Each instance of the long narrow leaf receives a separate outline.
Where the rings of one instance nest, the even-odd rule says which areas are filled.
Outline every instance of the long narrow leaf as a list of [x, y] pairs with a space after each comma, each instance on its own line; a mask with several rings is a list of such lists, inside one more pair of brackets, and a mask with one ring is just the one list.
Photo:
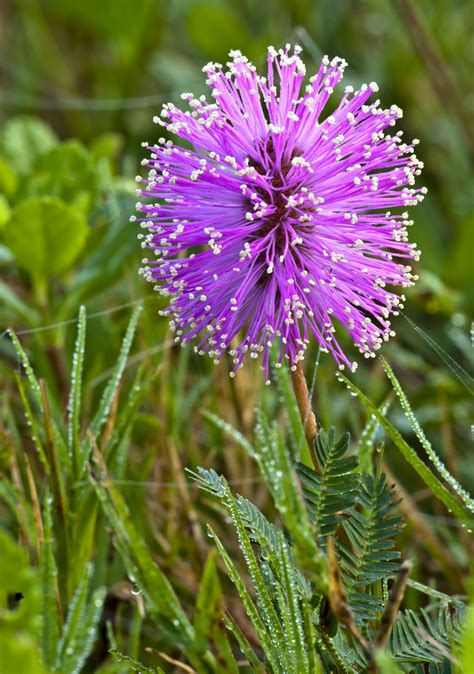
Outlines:
[[278, 650], [278, 643], [274, 642], [272, 634], [267, 629], [255, 605], [252, 600], [248, 591], [237, 569], [217, 535], [209, 525], [208, 529], [224, 562], [230, 577], [236, 588], [252, 625], [255, 630], [271, 666], [272, 670], [275, 674], [284, 674], [284, 670], [281, 665]]
[[474, 514], [474, 499], [459, 483], [449, 471], [433, 449], [431, 444], [422, 429], [412, 410], [408, 400], [400, 384], [393, 371], [385, 359], [381, 358], [383, 366], [400, 400], [401, 405], [417, 437], [424, 449], [427, 455], [444, 480], [449, 484], [463, 502], [470, 512]]
[[53, 666], [56, 659], [57, 646], [59, 637], [59, 619], [57, 607], [58, 596], [57, 577], [57, 568], [54, 554], [52, 524], [52, 498], [46, 493], [44, 500], [43, 514], [44, 532], [44, 543], [40, 560], [40, 568], [42, 583], [41, 640], [41, 647], [45, 664], [49, 666]]
[[462, 521], [468, 528], [472, 530], [474, 526], [474, 521], [469, 510], [454, 497], [418, 456], [415, 450], [407, 444], [401, 435], [373, 404], [368, 399], [352, 382], [342, 375], [340, 375], [340, 379], [346, 384], [348, 388], [356, 394], [370, 413], [374, 415], [392, 440], [394, 444], [408, 462], [431, 490], [434, 496], [444, 504], [446, 508]]
[[76, 340], [72, 363], [71, 378], [71, 384], [67, 410], [68, 408], [68, 447], [71, 460], [75, 468], [76, 475], [80, 472], [79, 457], [79, 425], [83, 368], [85, 350], [86, 328], [86, 311], [84, 306], [81, 306], [79, 311], [77, 335]]

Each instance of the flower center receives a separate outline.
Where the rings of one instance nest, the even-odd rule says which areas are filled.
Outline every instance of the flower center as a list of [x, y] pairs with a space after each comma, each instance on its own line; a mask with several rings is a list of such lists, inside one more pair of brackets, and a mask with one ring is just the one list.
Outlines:
[[[285, 248], [286, 238], [284, 227], [286, 220], [298, 217], [292, 208], [288, 208], [288, 199], [298, 188], [298, 183], [288, 185], [286, 179], [288, 173], [292, 167], [291, 160], [302, 154], [295, 147], [289, 157], [283, 158], [277, 163], [273, 140], [270, 136], [265, 143], [262, 152], [268, 159], [267, 163], [274, 167], [269, 172], [262, 159], [249, 158], [249, 165], [256, 169], [258, 173], [266, 177], [268, 183], [268, 187], [255, 186], [254, 190], [262, 200], [268, 202], [269, 198], [275, 210], [270, 215], [262, 219], [262, 225], [252, 233], [250, 240], [262, 239], [273, 231], [274, 250], [276, 255], [280, 256]], [[252, 206], [249, 199], [248, 204]]]

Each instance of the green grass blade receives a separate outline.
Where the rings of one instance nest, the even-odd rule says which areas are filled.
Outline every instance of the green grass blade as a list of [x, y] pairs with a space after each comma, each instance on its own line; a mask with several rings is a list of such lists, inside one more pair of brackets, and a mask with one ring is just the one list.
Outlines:
[[276, 645], [281, 665], [288, 668], [291, 664], [291, 661], [287, 659], [289, 655], [287, 645], [287, 640], [277, 613], [273, 604], [272, 598], [268, 590], [260, 569], [250, 540], [239, 512], [233, 495], [226, 481], [223, 479], [224, 493], [225, 495], [223, 501], [236, 528], [240, 547], [255, 590], [260, 610], [268, 632], [272, 637]]
[[30, 306], [30, 305], [19, 298], [6, 283], [0, 280], [0, 302], [4, 307], [8, 307], [15, 315], [27, 321], [29, 325], [39, 324], [41, 318], [37, 311]]
[[71, 461], [75, 469], [75, 474], [78, 475], [80, 471], [79, 442], [81, 395], [84, 355], [85, 351], [86, 327], [86, 311], [84, 306], [81, 306], [79, 311], [77, 335], [75, 345], [72, 363], [70, 393], [67, 407], [68, 411], [68, 448]]
[[179, 629], [184, 643], [189, 645], [194, 639], [194, 630], [186, 615], [182, 609], [174, 591], [169, 582], [153, 559], [148, 548], [137, 530], [123, 497], [108, 478], [100, 482], [92, 480], [95, 489], [110, 525], [114, 531], [122, 549], [126, 550], [128, 561], [133, 561], [135, 569], [129, 569], [130, 573], [134, 574], [136, 568], [141, 576], [135, 580], [142, 589], [150, 605], [160, 614], [166, 617]]
[[35, 402], [40, 410], [42, 411], [42, 403], [40, 386], [29, 361], [28, 357], [16, 335], [11, 329], [9, 332], [10, 337], [21, 364], [26, 374], [29, 388]]
[[109, 413], [119, 384], [121, 380], [132, 344], [139, 317], [143, 310], [143, 305], [138, 305], [133, 312], [130, 320], [123, 340], [115, 369], [105, 388], [97, 411], [94, 416], [90, 425], [90, 430], [95, 437], [105, 422]]
[[47, 475], [50, 476], [51, 472], [51, 467], [43, 446], [43, 443], [38, 426], [37, 420], [31, 408], [23, 381], [17, 373], [15, 373], [15, 377], [18, 389], [23, 406], [26, 419], [32, 441]]
[[127, 664], [129, 670], [140, 673], [158, 674], [163, 671], [159, 668], [155, 668], [151, 669], [136, 659], [124, 654], [120, 652], [116, 649], [113, 648], [108, 651], [118, 662]]
[[226, 628], [230, 630], [234, 636], [238, 644], [240, 649], [249, 662], [253, 672], [264, 674], [264, 665], [258, 659], [250, 644], [238, 625], [229, 613], [226, 613], [224, 617], [224, 621]]
[[106, 588], [99, 588], [92, 593], [89, 603], [86, 605], [82, 620], [78, 623], [76, 633], [66, 649], [62, 662], [63, 671], [69, 674], [78, 674], [83, 670], [83, 666], [90, 654], [97, 639], [97, 627], [102, 614], [106, 592]]
[[268, 631], [255, 605], [252, 600], [248, 591], [237, 569], [217, 535], [209, 525], [208, 527], [209, 531], [223, 560], [230, 577], [236, 588], [248, 616], [256, 632], [262, 647], [275, 674], [286, 674], [280, 663], [279, 652], [279, 645], [275, 641], [272, 634]]
[[40, 560], [40, 570], [42, 585], [42, 601], [40, 642], [44, 661], [46, 665], [53, 666], [55, 661], [59, 636], [58, 598], [57, 569], [53, 546], [52, 517], [52, 499], [47, 492], [44, 499], [43, 513], [44, 535], [44, 543]]
[[66, 651], [70, 646], [71, 642], [75, 641], [77, 632], [84, 618], [85, 607], [90, 581], [92, 574], [92, 565], [88, 564], [86, 567], [84, 575], [72, 598], [69, 606], [66, 620], [59, 640], [57, 645], [56, 660], [56, 668], [60, 668]]
[[[98, 409], [91, 422], [90, 427], [90, 432], [95, 438], [106, 421], [123, 374], [132, 344], [137, 325], [138, 319], [143, 309], [143, 305], [139, 304], [133, 312], [123, 339], [120, 352], [117, 361], [115, 369], [104, 390]], [[82, 475], [91, 447], [90, 439], [86, 437], [81, 446], [80, 473], [75, 477], [79, 478]]]
[[305, 638], [303, 618], [301, 611], [300, 601], [295, 579], [294, 568], [290, 554], [289, 546], [284, 537], [283, 532], [279, 531], [279, 554], [277, 560], [279, 568], [279, 575], [288, 611], [288, 630], [290, 655], [294, 663], [296, 672], [304, 671], [309, 673], [309, 664]]
[[315, 533], [309, 519], [290, 457], [280, 430], [275, 424], [271, 429], [262, 410], [257, 409], [256, 452], [256, 457], [263, 474], [271, 491], [276, 506], [285, 525], [293, 538], [295, 553], [303, 567], [311, 574], [311, 578], [320, 592], [326, 593], [327, 587], [327, 570], [326, 559], [316, 544]]
[[448, 510], [452, 513], [471, 530], [474, 528], [474, 521], [471, 514], [447, 489], [418, 456], [414, 449], [408, 445], [401, 435], [383, 415], [375, 405], [369, 401], [367, 397], [352, 382], [342, 375], [338, 376], [352, 392], [356, 394], [369, 412], [376, 417], [397, 448], [423, 481], [431, 490], [434, 496], [444, 504]]
[[226, 422], [218, 416], [208, 410], [204, 410], [202, 413], [205, 419], [206, 419], [215, 427], [220, 430], [234, 440], [236, 444], [244, 449], [250, 456], [254, 456], [254, 450], [251, 444], [241, 433], [230, 424]]
[[449, 471], [433, 449], [431, 444], [422, 429], [412, 410], [408, 400], [400, 384], [393, 371], [385, 359], [381, 358], [382, 364], [390, 380], [399, 399], [403, 410], [411, 425], [413, 430], [429, 458], [439, 473], [456, 493], [469, 511], [474, 514], [474, 499], [459, 483]]
[[218, 575], [215, 550], [211, 550], [206, 561], [200, 584], [193, 623], [195, 630], [195, 649], [203, 652], [207, 651], [209, 639], [219, 648], [218, 661], [226, 664], [225, 671], [231, 674], [238, 674], [239, 670], [226, 636], [221, 627], [221, 619], [223, 615], [223, 602], [222, 591]]
[[[375, 415], [370, 415], [366, 424], [362, 431], [357, 451], [359, 460], [360, 470], [362, 474], [373, 473], [373, 461], [375, 437], [380, 427], [379, 421]], [[385, 416], [391, 404], [391, 400], [387, 399], [379, 407], [380, 413]]]

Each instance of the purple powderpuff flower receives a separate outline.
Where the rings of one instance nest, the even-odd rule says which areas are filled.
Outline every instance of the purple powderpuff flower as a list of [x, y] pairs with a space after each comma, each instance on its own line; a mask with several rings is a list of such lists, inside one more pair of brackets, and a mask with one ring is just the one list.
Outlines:
[[384, 110], [378, 100], [368, 103], [378, 85], [348, 86], [332, 115], [322, 113], [347, 64], [343, 59], [324, 57], [318, 73], [304, 86], [305, 69], [298, 46], [282, 50], [268, 49], [267, 76], [259, 76], [254, 66], [238, 51], [231, 51], [227, 71], [219, 64], [209, 63], [204, 69], [214, 102], [186, 93], [181, 96], [190, 107], [185, 112], [169, 102], [155, 121], [184, 142], [181, 146], [161, 137], [157, 145], [143, 144], [152, 155], [142, 163], [150, 169], [141, 194], [148, 202], [138, 204], [141, 226], [149, 231], [142, 236], [142, 247], [150, 249], [152, 259], [144, 259], [142, 272], [171, 303], [162, 313], [173, 317], [170, 325], [183, 344], [196, 337], [196, 352], [209, 354], [216, 363], [229, 350], [237, 371], [248, 351], [253, 358], [263, 353], [263, 368], [268, 376], [270, 348], [275, 341], [279, 346], [279, 365], [286, 356], [294, 369], [313, 334], [324, 352], [330, 352], [340, 367], [356, 367], [345, 355], [335, 334], [335, 321], [346, 329], [363, 355], [369, 358], [393, 332], [389, 318], [401, 307], [401, 299], [386, 286], [410, 286], [416, 278], [409, 263], [419, 257], [414, 244], [407, 242], [408, 214], [399, 208], [418, 204], [426, 190], [412, 187], [422, 167], [412, 148], [418, 141], [402, 143], [402, 132], [387, 132], [403, 114], [396, 105]]

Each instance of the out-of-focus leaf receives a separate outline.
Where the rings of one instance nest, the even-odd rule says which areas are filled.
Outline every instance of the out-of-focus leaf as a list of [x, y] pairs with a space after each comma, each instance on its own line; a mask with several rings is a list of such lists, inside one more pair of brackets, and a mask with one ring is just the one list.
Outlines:
[[64, 272], [72, 265], [82, 249], [88, 232], [88, 226], [84, 216], [76, 210], [68, 206], [60, 199], [49, 197], [34, 197], [23, 202], [14, 210], [5, 230], [5, 243], [13, 253], [18, 264], [36, 281], [45, 282], [51, 277]]
[[20, 318], [26, 320], [30, 323], [32, 323], [39, 320], [39, 313], [18, 297], [8, 285], [0, 281], [0, 301], [3, 311], [7, 308], [11, 311], [15, 318]]
[[2, 229], [9, 218], [11, 213], [11, 210], [8, 202], [4, 195], [0, 194], [0, 230]]
[[14, 194], [18, 186], [18, 177], [17, 175], [11, 166], [4, 158], [0, 156], [0, 193], [3, 193], [6, 197], [11, 198]]
[[97, 187], [97, 178], [95, 166], [92, 158], [84, 146], [76, 140], [70, 140], [53, 148], [47, 153], [38, 158], [33, 167], [33, 171], [26, 184], [26, 192], [28, 196], [35, 196], [46, 195], [63, 199], [66, 203], [73, 204], [83, 210], [87, 211], [93, 203]]
[[154, 0], [144, 0], [132, 3], [127, 0], [116, 0], [98, 3], [93, 0], [71, 0], [66, 4], [61, 0], [50, 0], [48, 7], [51, 6], [52, 10], [63, 22], [80, 27], [81, 31], [89, 33], [89, 43], [91, 37], [100, 40], [103, 48], [104, 41], [110, 50], [121, 57], [121, 63], [127, 62], [135, 56], [137, 50], [141, 45], [144, 33], [147, 27], [157, 30], [157, 26], [153, 24], [152, 16], [156, 7]]
[[466, 287], [472, 283], [472, 252], [474, 248], [474, 210], [459, 223], [450, 249], [450, 253], [447, 257], [444, 274], [443, 275], [448, 282], [456, 286]]
[[462, 646], [462, 657], [461, 672], [474, 672], [474, 605], [471, 605], [468, 610], [467, 613], [464, 631], [464, 636]]
[[0, 590], [0, 672], [7, 674], [15, 672], [28, 672], [28, 674], [47, 674], [47, 670], [42, 665], [37, 641], [38, 635], [40, 601], [38, 580], [34, 571], [28, 564], [26, 549], [18, 546], [8, 534], [0, 531], [0, 575], [1, 581]]
[[28, 116], [19, 116], [9, 119], [4, 127], [0, 145], [2, 153], [14, 169], [22, 174], [28, 173], [37, 158], [48, 151], [56, 145], [57, 141], [57, 137], [48, 125], [37, 118]]
[[[35, 572], [29, 567], [26, 549], [18, 546], [8, 534], [0, 530], [0, 576], [2, 580], [0, 587], [0, 631], [2, 647], [0, 653], [2, 652], [4, 643], [8, 640], [7, 635], [11, 638], [15, 635], [20, 636], [22, 632], [27, 632], [32, 635], [38, 634], [38, 615], [40, 606], [39, 587]], [[9, 597], [17, 593], [21, 593], [24, 597], [18, 601], [14, 610], [8, 608]], [[0, 671], [4, 671], [1, 666]]]
[[218, 645], [220, 653], [219, 661], [225, 661], [226, 665], [225, 671], [231, 674], [238, 674], [238, 668], [227, 639], [221, 628], [221, 620], [223, 616], [223, 605], [222, 590], [219, 581], [216, 560], [216, 550], [211, 550], [207, 559], [201, 580], [196, 606], [194, 620], [196, 648], [204, 652], [208, 649], [208, 640], [210, 639]]
[[95, 162], [98, 162], [105, 159], [109, 162], [109, 168], [112, 168], [113, 164], [117, 157], [123, 145], [123, 138], [120, 134], [111, 132], [103, 134], [94, 139], [89, 146], [90, 153]]
[[247, 28], [241, 21], [239, 16], [223, 6], [210, 6], [208, 2], [193, 5], [188, 15], [187, 24], [188, 34], [193, 44], [207, 57], [224, 61], [230, 49], [244, 49], [250, 38]]

